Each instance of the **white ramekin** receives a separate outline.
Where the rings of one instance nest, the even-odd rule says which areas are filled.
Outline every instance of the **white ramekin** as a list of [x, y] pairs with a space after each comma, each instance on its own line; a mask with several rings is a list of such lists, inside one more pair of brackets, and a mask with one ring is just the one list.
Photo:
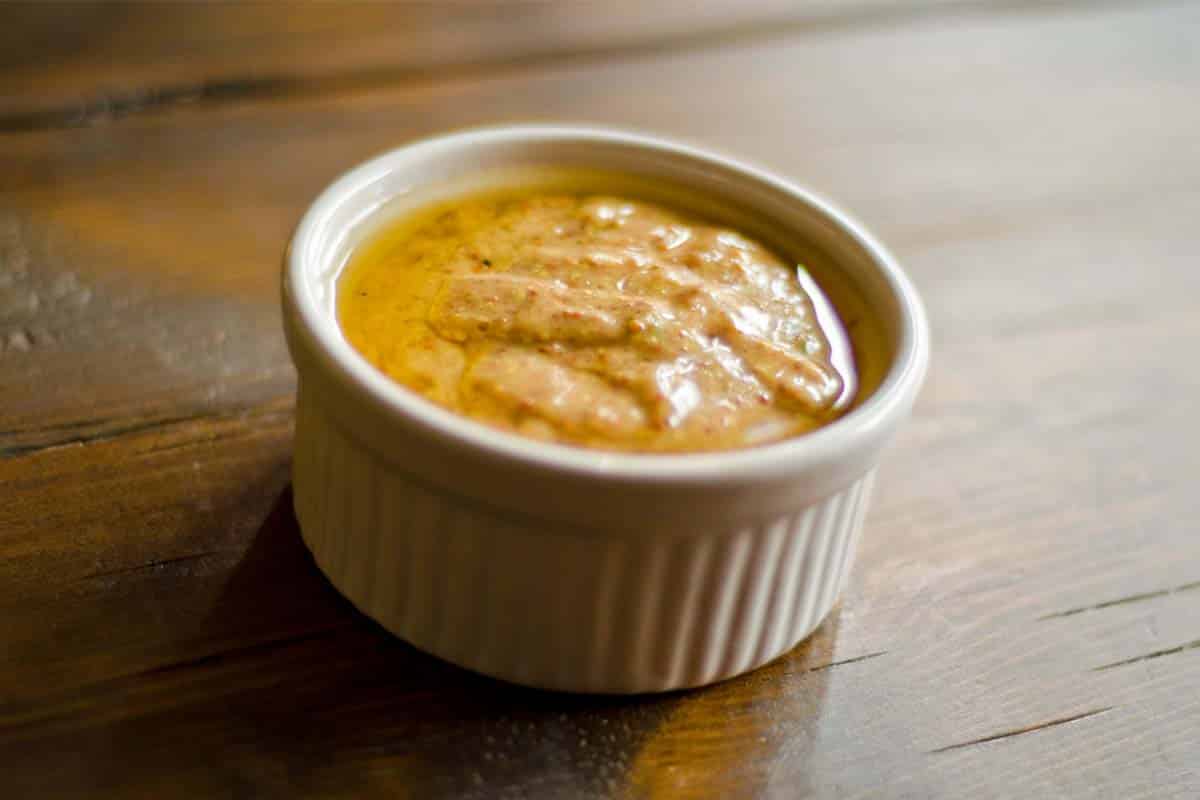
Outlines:
[[[401, 147], [351, 170], [322, 193], [304, 215], [288, 248], [283, 275], [283, 313], [289, 346], [299, 374], [293, 500], [305, 541], [323, 572], [360, 610], [419, 648], [464, 667], [513, 682], [558, 690], [619, 693], [659, 691], [706, 684], [749, 671], [789, 650], [812, 631], [832, 608], [852, 559], [880, 450], [908, 415], [929, 360], [927, 324], [917, 293], [891, 256], [853, 220], [808, 192], [761, 170], [682, 144], [628, 132], [543, 125], [478, 129], [431, 138]], [[857, 288], [885, 330], [893, 350], [886, 378], [869, 400], [832, 425], [793, 440], [741, 451], [666, 456], [610, 453], [535, 442], [472, 422], [425, 401], [376, 371], [342, 336], [333, 311], [334, 281], [350, 250], [371, 230], [371, 217], [383, 204], [416, 188], [444, 185], [493, 168], [530, 165], [584, 166], [668, 178], [761, 215], [820, 248]]]

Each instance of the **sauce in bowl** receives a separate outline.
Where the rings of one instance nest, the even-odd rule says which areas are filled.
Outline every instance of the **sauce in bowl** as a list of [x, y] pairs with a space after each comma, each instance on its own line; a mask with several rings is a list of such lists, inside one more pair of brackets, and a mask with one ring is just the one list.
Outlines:
[[748, 235], [656, 201], [563, 179], [556, 182], [476, 191], [416, 208], [391, 222], [352, 255], [338, 283], [337, 316], [346, 339], [379, 370], [433, 402], [472, 419], [538, 439], [605, 449], [644, 452], [690, 452], [742, 448], [800, 435], [835, 420], [853, 404], [859, 388], [854, 349], [833, 305], [803, 265], [788, 261]]

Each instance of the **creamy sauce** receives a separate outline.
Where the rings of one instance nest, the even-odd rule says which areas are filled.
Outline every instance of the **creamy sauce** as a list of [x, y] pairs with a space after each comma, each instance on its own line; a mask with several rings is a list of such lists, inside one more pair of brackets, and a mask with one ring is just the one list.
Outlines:
[[401, 217], [353, 255], [338, 285], [338, 318], [347, 340], [381, 371], [435, 403], [486, 423], [535, 438], [607, 449], [655, 452], [707, 451], [752, 446], [801, 434], [834, 420], [850, 406], [858, 389], [853, 349], [833, 307], [804, 267], [788, 262], [751, 238], [643, 199], [546, 187], [482, 192], [427, 206]]

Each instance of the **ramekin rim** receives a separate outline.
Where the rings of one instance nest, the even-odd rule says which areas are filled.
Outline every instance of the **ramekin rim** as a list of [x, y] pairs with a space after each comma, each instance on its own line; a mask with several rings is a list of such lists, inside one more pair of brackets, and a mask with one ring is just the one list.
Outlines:
[[[316, 354], [321, 368], [332, 370], [392, 418], [421, 427], [426, 433], [466, 446], [493, 462], [515, 464], [582, 477], [693, 484], [722, 483], [739, 479], [752, 481], [796, 474], [832, 460], [862, 443], [877, 439], [880, 431], [903, 418], [924, 378], [929, 358], [929, 327], [924, 307], [912, 282], [889, 251], [854, 218], [818, 194], [751, 163], [681, 141], [633, 130], [591, 125], [538, 123], [478, 126], [440, 133], [406, 143], [356, 165], [328, 184], [307, 208], [289, 241], [284, 259], [283, 290], [284, 313]], [[303, 266], [315, 239], [336, 207], [380, 178], [390, 164], [429, 148], [461, 146], [473, 138], [484, 142], [572, 140], [635, 146], [733, 170], [749, 180], [789, 195], [818, 213], [863, 249], [895, 300], [902, 324], [892, 365], [870, 398], [834, 422], [808, 433], [769, 444], [733, 450], [670, 454], [629, 453], [538, 441], [480, 423], [432, 403], [383, 374], [343, 338], [336, 321], [320, 308]]]

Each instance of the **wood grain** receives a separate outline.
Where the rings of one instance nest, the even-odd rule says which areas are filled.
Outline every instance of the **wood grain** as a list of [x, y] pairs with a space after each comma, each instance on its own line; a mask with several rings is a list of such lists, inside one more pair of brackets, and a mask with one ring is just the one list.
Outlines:
[[[0, 135], [0, 767], [14, 796], [778, 797], [1194, 797], [1200, 790], [1200, 539], [1196, 539], [1200, 380], [1190, 365], [1199, 335], [1195, 224], [1200, 208], [1200, 62], [1195, 58], [1200, 12], [1190, 4], [923, 15], [811, 30], [498, 73], [332, 87], [329, 91], [168, 108], [80, 128]], [[650, 698], [579, 698], [520, 690], [480, 679], [421, 655], [361, 618], [319, 576], [299, 541], [287, 494], [293, 377], [277, 325], [277, 263], [289, 229], [313, 193], [347, 165], [411, 137], [453, 126], [524, 117], [581, 118], [678, 134], [761, 161], [845, 202], [894, 248], [924, 293], [934, 327], [934, 367], [914, 417], [885, 461], [854, 577], [838, 610], [808, 643], [763, 671], [707, 690]], [[88, 90], [46, 69], [46, 87]]]
[[399, 81], [442, 80], [450, 73], [476, 75], [647, 54], [791, 32], [813, 32], [882, 25], [935, 13], [984, 11], [1022, 5], [1020, 0], [776, 0], [662, 0], [658, 2], [575, 0], [401, 0], [385, 3], [354, 1], [331, 4], [309, 0], [194, 4], [130, 2], [33, 2], [10, 0], [0, 8], [0, 130], [88, 124], [164, 106], [236, 100], [284, 94], [340, 91], [348, 86], [393, 85]]

